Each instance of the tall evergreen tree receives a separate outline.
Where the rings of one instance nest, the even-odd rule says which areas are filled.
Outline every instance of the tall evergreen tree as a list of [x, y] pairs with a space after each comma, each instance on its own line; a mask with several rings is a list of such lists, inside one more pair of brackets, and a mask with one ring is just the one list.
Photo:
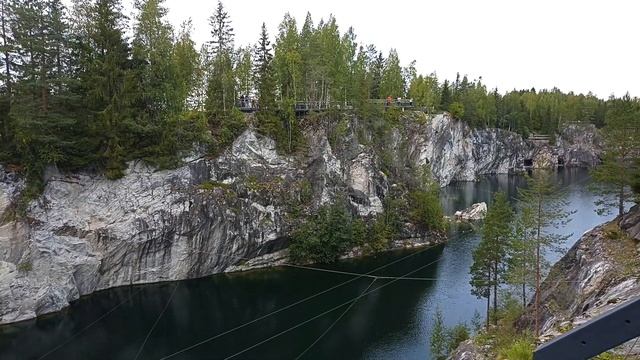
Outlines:
[[70, 55], [68, 26], [64, 18], [65, 9], [59, 0], [44, 1], [35, 0], [19, 3], [14, 7], [16, 19], [12, 31], [14, 38], [16, 53], [13, 63], [15, 78], [12, 93], [12, 102], [10, 116], [15, 122], [12, 128], [17, 153], [25, 167], [31, 190], [38, 190], [44, 167], [51, 164], [67, 168], [73, 168], [84, 165], [90, 160], [85, 154], [77, 154], [85, 150], [79, 145], [85, 133], [78, 131], [83, 128], [77, 121], [76, 111], [80, 106], [77, 94], [73, 93], [70, 81]]
[[540, 316], [540, 288], [542, 273], [546, 264], [544, 255], [551, 250], [555, 250], [569, 237], [556, 234], [554, 230], [567, 224], [570, 219], [571, 212], [565, 211], [567, 204], [565, 195], [552, 179], [552, 175], [546, 171], [540, 170], [527, 180], [527, 188], [519, 188], [518, 193], [518, 199], [520, 208], [531, 216], [526, 225], [531, 227], [525, 230], [533, 233], [533, 240], [535, 251], [535, 288], [536, 292], [534, 303], [534, 328], [535, 336], [539, 336], [540, 328], [539, 324]]
[[381, 99], [387, 96], [383, 94], [380, 89], [385, 63], [385, 59], [382, 53], [377, 51], [374, 45], [370, 45], [367, 47], [368, 61], [368, 69], [371, 87], [370, 99]]
[[12, 26], [15, 20], [15, 12], [12, 8], [11, 0], [0, 0], [0, 65], [0, 160], [8, 158], [13, 144], [13, 132], [11, 131], [10, 116], [11, 99], [13, 80], [13, 58], [15, 54]]
[[380, 86], [380, 92], [382, 96], [396, 98], [404, 96], [404, 91], [405, 85], [399, 58], [396, 50], [392, 49], [389, 54], [388, 58], [386, 60]]
[[214, 134], [215, 150], [218, 151], [233, 141], [242, 131], [245, 127], [244, 116], [235, 108], [236, 96], [236, 79], [233, 64], [233, 41], [234, 35], [229, 15], [223, 7], [222, 2], [219, 2], [215, 12], [209, 19], [211, 30], [212, 39], [206, 49], [210, 51], [206, 62], [207, 72], [207, 81], [205, 107], [205, 112]]
[[300, 51], [300, 40], [295, 19], [287, 13], [279, 26], [279, 32], [276, 40], [274, 60], [274, 66], [276, 70], [278, 79], [281, 97], [295, 101], [299, 100], [298, 93], [302, 80], [302, 55]]
[[132, 99], [133, 101], [134, 81], [129, 46], [124, 34], [127, 19], [122, 12], [122, 6], [119, 0], [98, 0], [93, 4], [90, 14], [88, 34], [91, 48], [87, 66], [81, 80], [87, 95], [87, 105], [92, 114], [93, 122], [91, 126], [96, 132], [99, 139], [100, 149], [99, 157], [103, 163], [107, 176], [111, 178], [122, 177], [125, 166], [127, 150], [133, 147], [131, 135], [131, 130], [136, 126], [133, 116]]
[[258, 102], [259, 111], [257, 115], [258, 121], [258, 128], [265, 134], [277, 139], [281, 130], [281, 126], [276, 113], [275, 84], [273, 64], [273, 56], [271, 50], [271, 46], [265, 24], [263, 22], [262, 26], [260, 36], [255, 53], [255, 80], [259, 95]]
[[536, 248], [534, 239], [536, 234], [533, 222], [533, 209], [530, 207], [523, 207], [515, 216], [512, 236], [508, 251], [507, 270], [507, 274], [506, 279], [507, 283], [519, 287], [521, 292], [522, 306], [526, 307], [528, 299], [527, 294], [527, 290], [535, 285], [536, 259]]
[[610, 109], [607, 115], [607, 124], [603, 130], [605, 150], [603, 158], [603, 163], [592, 171], [594, 179], [600, 184], [599, 189], [602, 196], [596, 203], [599, 207], [598, 212], [605, 213], [611, 208], [617, 208], [619, 217], [624, 213], [626, 202], [632, 199], [632, 186], [640, 173], [638, 161], [640, 157], [640, 106], [637, 101], [632, 100], [627, 93], [622, 99], [610, 99]]
[[248, 97], [252, 95], [254, 91], [254, 71], [253, 56], [251, 47], [238, 48], [237, 54], [236, 67], [236, 72], [238, 87], [238, 89], [240, 96]]
[[452, 96], [450, 86], [448, 80], [445, 79], [444, 83], [443, 83], [441, 91], [440, 104], [440, 110], [445, 110], [445, 111], [449, 110], [449, 108], [452, 102]]
[[214, 117], [224, 115], [228, 115], [227, 112], [232, 110], [235, 102], [235, 80], [233, 72], [233, 63], [232, 58], [234, 34], [230, 18], [221, 1], [219, 1], [215, 12], [209, 19], [212, 38], [210, 42], [211, 60], [209, 67], [207, 98], [207, 110], [210, 116]]
[[158, 157], [162, 151], [162, 134], [167, 128], [167, 122], [181, 111], [181, 99], [177, 98], [176, 73], [172, 56], [173, 50], [173, 30], [164, 18], [167, 12], [163, 5], [163, 0], [141, 0], [136, 2], [135, 6], [138, 11], [132, 45], [132, 56], [137, 88], [134, 93], [137, 98], [135, 102], [136, 112], [135, 140], [139, 152], [138, 157]]
[[[498, 289], [501, 284], [505, 283], [506, 256], [511, 238], [511, 223], [513, 215], [509, 202], [505, 193], [501, 192], [494, 195], [493, 202], [487, 213], [482, 230], [482, 239], [480, 244], [474, 254], [474, 263], [472, 267], [472, 279], [471, 284], [476, 295], [489, 298], [493, 292], [493, 308], [494, 314], [497, 313], [498, 295]], [[494, 322], [497, 323], [497, 319], [494, 315]]]

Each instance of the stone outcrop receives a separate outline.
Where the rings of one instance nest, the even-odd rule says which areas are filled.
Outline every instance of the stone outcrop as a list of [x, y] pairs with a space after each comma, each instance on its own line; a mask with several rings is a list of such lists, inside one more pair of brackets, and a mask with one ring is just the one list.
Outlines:
[[[353, 128], [358, 119], [350, 119], [348, 131], [332, 144], [329, 126], [309, 122], [305, 127], [307, 153], [285, 157], [277, 152], [275, 142], [248, 129], [221, 155], [215, 159], [193, 156], [177, 169], [157, 171], [141, 162], [131, 162], [124, 178], [114, 181], [92, 173], [61, 174], [53, 170], [47, 172], [47, 182], [43, 194], [29, 204], [24, 215], [15, 216], [14, 205], [25, 182], [12, 171], [0, 167], [0, 324], [19, 321], [60, 310], [79, 297], [103, 289], [125, 285], [195, 278], [226, 271], [235, 271], [281, 263], [286, 258], [289, 232], [298, 219], [289, 212], [293, 207], [308, 212], [341, 196], [346, 196], [355, 212], [370, 217], [383, 212], [383, 200], [390, 190], [404, 188], [394, 183], [408, 165], [429, 165], [441, 186], [456, 180], [474, 180], [481, 174], [513, 172], [532, 151], [531, 146], [514, 133], [501, 130], [473, 130], [443, 114], [429, 120], [423, 113], [405, 115], [401, 126], [393, 132], [389, 158], [397, 175], [382, 171], [381, 149], [361, 143]], [[420, 239], [412, 234], [408, 223], [406, 238], [392, 247], [430, 243], [441, 239]]]
[[452, 120], [447, 114], [435, 116], [432, 121], [410, 122], [406, 129], [406, 136], [409, 140], [409, 154], [414, 162], [421, 164], [429, 164], [435, 178], [443, 187], [454, 181], [476, 181], [479, 176], [489, 174], [504, 174], [522, 172], [526, 167], [539, 168], [555, 168], [559, 166], [588, 167], [599, 163], [602, 150], [602, 142], [599, 133], [593, 125], [572, 124], [565, 127], [557, 137], [556, 146], [540, 145], [525, 140], [517, 134], [502, 129], [473, 129], [461, 121]]
[[[616, 307], [629, 300], [636, 299], [640, 293], [640, 252], [640, 205], [637, 205], [622, 217], [596, 227], [585, 233], [563, 258], [555, 264], [541, 286], [540, 300], [542, 306], [539, 318], [541, 326], [540, 342], [546, 342]], [[449, 358], [453, 360], [481, 360], [487, 358], [486, 351], [477, 346], [471, 339], [460, 345]], [[517, 321], [516, 326], [521, 330], [531, 330], [535, 321], [533, 307], [530, 303], [525, 314]], [[640, 345], [631, 341], [614, 350], [623, 354], [640, 355]]]
[[485, 218], [488, 208], [486, 202], [477, 203], [473, 204], [469, 208], [455, 212], [454, 217], [456, 220], [467, 221], [477, 221], [482, 220]]
[[448, 360], [485, 360], [489, 359], [481, 348], [477, 345], [471, 339], [463, 342], [449, 355]]
[[[548, 277], [543, 282], [540, 293], [542, 308], [539, 318], [541, 326], [541, 340], [546, 341], [578, 326], [603, 313], [631, 299], [635, 299], [640, 293], [640, 281], [638, 277], [640, 270], [640, 256], [638, 252], [640, 241], [640, 206], [636, 206], [623, 217], [597, 227], [584, 234], [562, 259], [553, 266]], [[528, 313], [519, 320], [518, 326], [522, 328], [531, 328], [534, 321], [532, 308], [530, 305]], [[631, 352], [640, 355], [640, 345]], [[631, 343], [621, 349], [626, 353]]]
[[[195, 278], [227, 271], [237, 271], [278, 264], [286, 259], [289, 232], [296, 220], [287, 211], [296, 206], [310, 211], [344, 193], [348, 194], [352, 205], [362, 216], [372, 216], [382, 211], [382, 198], [389, 187], [386, 177], [379, 169], [372, 149], [348, 140], [340, 144], [338, 151], [329, 144], [326, 131], [322, 128], [308, 130], [309, 152], [304, 158], [278, 155], [274, 141], [247, 130], [218, 158], [193, 157], [178, 169], [157, 171], [141, 162], [131, 162], [124, 178], [114, 181], [88, 173], [66, 175], [48, 171], [46, 188], [40, 198], [32, 202], [23, 217], [14, 221], [6, 216], [0, 228], [0, 324], [28, 319], [62, 309], [78, 297], [98, 290], [125, 285]], [[13, 173], [0, 168], [0, 213], [11, 213], [10, 207], [25, 184]]]

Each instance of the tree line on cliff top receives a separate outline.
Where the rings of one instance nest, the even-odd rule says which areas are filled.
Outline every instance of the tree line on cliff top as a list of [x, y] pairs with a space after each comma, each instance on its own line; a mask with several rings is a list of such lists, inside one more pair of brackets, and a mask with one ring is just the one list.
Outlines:
[[[176, 166], [181, 155], [196, 143], [207, 145], [213, 154], [220, 151], [249, 125], [236, 106], [239, 100], [251, 101], [260, 108], [253, 121], [259, 131], [276, 139], [282, 151], [292, 151], [300, 144], [301, 130], [293, 108], [296, 101], [352, 104], [359, 115], [364, 118], [379, 114], [370, 99], [411, 98], [416, 106], [430, 113], [445, 111], [475, 127], [499, 127], [526, 134], [530, 132], [553, 134], [567, 122], [588, 122], [602, 127], [619, 99], [602, 100], [591, 94], [564, 93], [559, 90], [514, 90], [503, 94], [484, 85], [481, 79], [472, 80], [458, 74], [455, 81], [440, 80], [436, 74], [418, 75], [413, 62], [403, 68], [396, 49], [384, 54], [372, 44], [359, 43], [352, 28], [341, 32], [333, 15], [316, 23], [309, 14], [301, 25], [287, 13], [281, 21], [273, 45], [264, 23], [254, 45], [236, 46], [230, 13], [219, 2], [210, 16], [210, 39], [198, 50], [191, 36], [193, 29], [188, 20], [175, 30], [166, 19], [168, 11], [161, 0], [136, 0], [133, 20], [126, 17], [120, 0], [75, 1], [69, 9], [59, 0], [0, 0], [0, 162], [21, 165], [36, 190], [39, 186], [44, 167], [53, 164], [64, 170], [93, 168], [114, 179], [122, 176], [128, 160], [140, 158], [162, 167]], [[638, 108], [638, 99], [627, 98], [627, 102]]]

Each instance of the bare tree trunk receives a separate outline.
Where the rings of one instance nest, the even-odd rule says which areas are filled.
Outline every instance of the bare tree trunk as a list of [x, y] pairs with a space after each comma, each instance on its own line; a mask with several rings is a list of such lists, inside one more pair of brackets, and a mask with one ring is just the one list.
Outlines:
[[625, 194], [624, 184], [622, 184], [620, 185], [619, 194], [619, 216], [621, 216], [624, 214]]
[[542, 200], [539, 196], [538, 201], [538, 217], [537, 226], [536, 249], [536, 287], [534, 311], [535, 317], [535, 338], [539, 337], [539, 321], [540, 299], [540, 276], [541, 278], [540, 269], [540, 246], [541, 224]]
[[496, 317], [498, 305], [497, 304], [497, 295], [498, 281], [497, 274], [498, 262], [494, 260], [493, 279], [494, 294], [493, 301], [494, 321], [494, 325], [497, 325], [497, 315]]
[[4, 52], [5, 70], [7, 91], [10, 96], [12, 89], [11, 79], [10, 76], [11, 75], [10, 68], [10, 56], [7, 44], [6, 33], [6, 2], [5, 0], [2, 0], [1, 29], [2, 29], [3, 45], [5, 50]]
[[[491, 318], [491, 292], [490, 287], [487, 287], [487, 321], [485, 321], [485, 325], [487, 328], [488, 331], [489, 329], [489, 322]], [[489, 270], [489, 274], [487, 276], [487, 286], [491, 280], [491, 270]]]

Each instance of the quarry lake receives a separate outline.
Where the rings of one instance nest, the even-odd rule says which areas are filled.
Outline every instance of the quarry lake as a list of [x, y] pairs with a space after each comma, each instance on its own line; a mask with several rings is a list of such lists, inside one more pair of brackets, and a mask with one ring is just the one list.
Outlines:
[[[343, 274], [288, 268], [278, 268], [231, 274], [222, 274], [195, 280], [112, 289], [81, 298], [62, 312], [31, 321], [0, 327], [0, 359], [162, 359], [223, 359], [236, 354], [238, 359], [293, 359], [299, 356], [323, 334], [347, 309], [346, 305], [317, 318], [313, 318], [358, 296], [368, 288], [369, 294], [360, 298], [329, 331], [301, 357], [307, 359], [429, 359], [429, 339], [435, 310], [440, 309], [447, 324], [470, 323], [476, 311], [483, 315], [485, 303], [470, 294], [469, 275], [473, 249], [480, 239], [477, 234], [452, 230], [450, 243], [427, 249], [395, 252], [323, 266], [328, 269], [362, 273], [387, 265], [373, 274], [383, 276], [409, 276], [433, 279], [429, 281], [420, 281], [361, 278]], [[560, 232], [572, 235], [564, 248], [570, 247], [585, 231], [613, 217], [597, 215], [594, 211], [595, 196], [588, 189], [589, 176], [587, 170], [565, 169], [557, 172], [557, 181], [567, 190], [570, 210], [576, 211], [571, 222]], [[442, 190], [442, 202], [449, 215], [476, 202], [489, 201], [493, 191], [504, 190], [514, 197], [524, 178], [516, 176], [491, 176], [474, 183], [455, 183]], [[225, 332], [349, 280], [353, 281], [228, 333]], [[549, 254], [549, 260], [555, 262], [562, 254]], [[293, 330], [274, 338], [270, 338], [294, 326]]]

